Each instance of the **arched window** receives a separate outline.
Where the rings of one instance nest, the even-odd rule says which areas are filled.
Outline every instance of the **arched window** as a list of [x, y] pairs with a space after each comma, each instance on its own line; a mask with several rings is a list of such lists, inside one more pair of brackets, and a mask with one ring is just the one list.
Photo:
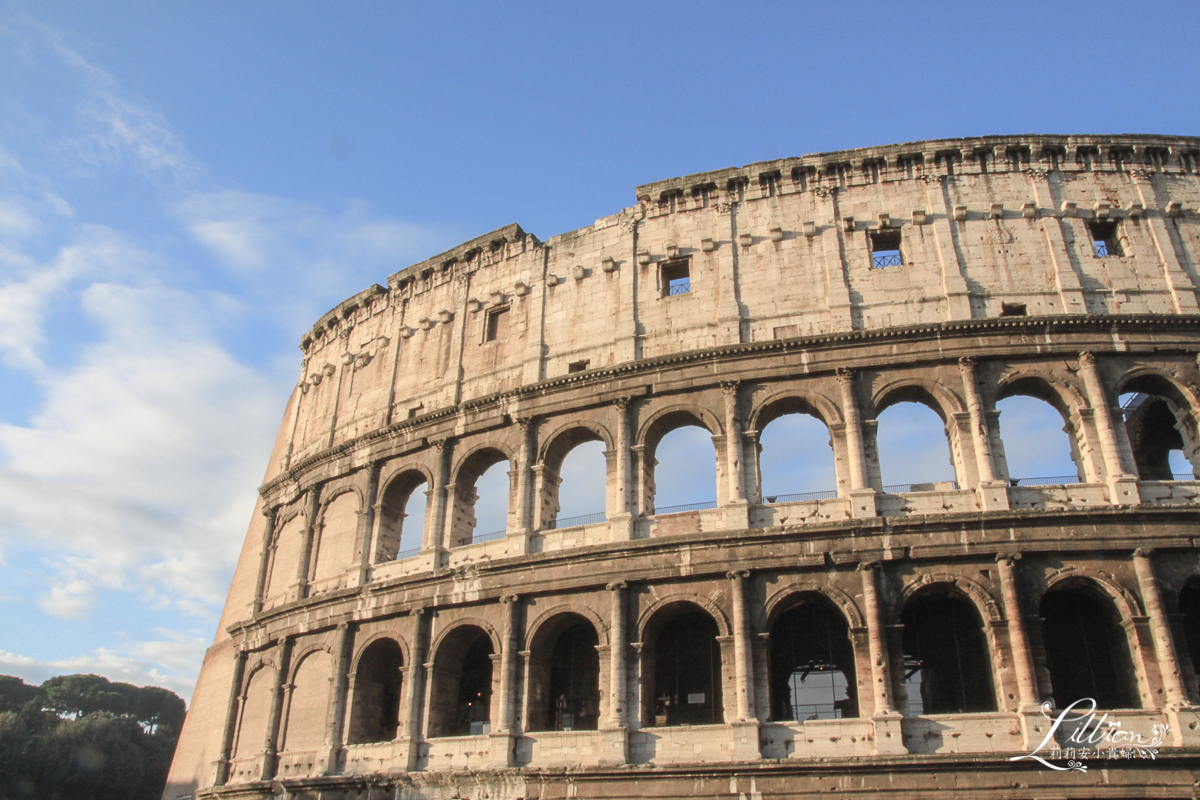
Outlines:
[[351, 744], [394, 740], [399, 724], [399, 712], [401, 696], [403, 659], [399, 644], [393, 640], [384, 638], [371, 643], [360, 657], [355, 676], [348, 739]]
[[908, 695], [908, 712], [915, 715], [991, 711], [996, 710], [988, 648], [978, 610], [970, 600], [957, 592], [935, 589], [919, 594], [906, 604], [902, 613], [905, 687]]
[[915, 400], [903, 400], [892, 404], [877, 416], [876, 447], [879, 468], [884, 491], [898, 493], [936, 489], [938, 484], [945, 484], [947, 488], [953, 487], [956, 475], [945, 423], [931, 406]]
[[530, 673], [529, 730], [595, 730], [598, 726], [599, 712], [599, 655], [597, 651], [598, 637], [592, 624], [577, 614], [565, 614], [548, 623], [539, 633], [531, 647]]
[[[1182, 626], [1187, 654], [1180, 653], [1180, 658], [1188, 658], [1192, 667], [1193, 682], [1200, 673], [1200, 579], [1191, 578], [1180, 592], [1178, 603], [1179, 611], [1182, 618]], [[1194, 685], [1191, 690], [1197, 690]]]
[[317, 650], [303, 656], [292, 676], [293, 690], [288, 694], [287, 723], [280, 742], [280, 752], [301, 752], [314, 750], [320, 747], [325, 740], [330, 688], [330, 683], [333, 677], [333, 660], [331, 655], [323, 650]]
[[[1184, 453], [1193, 449], [1196, 444], [1185, 441], [1184, 433], [1188, 430], [1186, 417], [1178, 413], [1178, 404], [1161, 395], [1148, 392], [1125, 392], [1119, 399], [1124, 413], [1125, 427], [1140, 480], [1192, 480], [1195, 476], [1195, 469]], [[1149, 391], [1161, 387], [1150, 381], [1141, 381]]]
[[418, 554], [422, 546], [428, 484], [423, 474], [415, 471], [408, 471], [391, 480], [382, 495], [375, 560], [381, 562], [410, 557]]
[[1095, 590], [1077, 585], [1049, 590], [1041, 601], [1042, 635], [1056, 706], [1061, 709], [1083, 698], [1094, 698], [1099, 708], [1139, 708], [1127, 638], [1112, 601]]
[[645, 653], [643, 718], [648, 725], [663, 726], [699, 724], [717, 724], [723, 722], [721, 660], [716, 623], [709, 614], [690, 604], [680, 603], [659, 612], [653, 625]]
[[648, 497], [652, 499], [654, 513], [669, 513], [716, 506], [716, 459], [712, 436], [707, 430], [696, 425], [686, 425], [674, 429], [664, 435], [655, 448], [652, 456], [657, 463], [654, 468], [652, 484], [648, 488]]
[[454, 630], [439, 646], [432, 673], [429, 729], [431, 737], [490, 734], [493, 665], [492, 660], [493, 648], [491, 638], [481, 628], [467, 625]]
[[453, 495], [452, 522], [449, 546], [453, 547], [502, 538], [507, 530], [512, 488], [509, 472], [511, 468], [507, 459], [501, 451], [489, 448], [473, 453], [461, 466], [456, 476]]
[[540, 527], [544, 529], [568, 527], [606, 520], [607, 466], [604, 442], [590, 428], [578, 427], [559, 434], [549, 446], [543, 458], [543, 468]]
[[997, 402], [997, 407], [1009, 477], [1019, 485], [1024, 481], [1059, 484], [1074, 483], [1082, 477], [1077, 461], [1078, 455], [1073, 432], [1060, 411], [1044, 399], [1024, 394], [1014, 394]]
[[759, 461], [759, 480], [763, 502], [769, 503], [808, 499], [809, 493], [836, 493], [837, 485], [834, 454], [829, 431], [824, 422], [809, 412], [800, 410], [786, 410], [767, 423], [758, 437]]
[[845, 718], [858, 717], [858, 709], [853, 650], [846, 620], [822, 598], [810, 596], [780, 615], [770, 629], [770, 690], [772, 719], [776, 721]]

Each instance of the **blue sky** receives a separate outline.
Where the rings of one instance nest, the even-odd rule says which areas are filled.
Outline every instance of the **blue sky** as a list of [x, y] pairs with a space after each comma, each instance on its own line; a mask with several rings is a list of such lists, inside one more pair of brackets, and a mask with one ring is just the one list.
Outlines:
[[[336, 302], [414, 261], [513, 221], [544, 239], [631, 206], [637, 183], [776, 157], [925, 138], [1030, 132], [1200, 133], [1194, 4], [742, 3], [100, 3], [0, 0], [0, 620], [0, 669], [36, 682], [59, 672], [87, 671], [189, 693], [219, 611], [286, 397], [297, 377], [299, 335]], [[822, 470], [793, 465], [777, 492], [826, 489]], [[695, 476], [682, 476], [678, 498], [660, 480], [660, 503], [685, 502]], [[583, 496], [564, 502], [564, 515], [594, 511]], [[929, 480], [947, 458], [931, 449]], [[906, 422], [895, 430], [925, 442]]]

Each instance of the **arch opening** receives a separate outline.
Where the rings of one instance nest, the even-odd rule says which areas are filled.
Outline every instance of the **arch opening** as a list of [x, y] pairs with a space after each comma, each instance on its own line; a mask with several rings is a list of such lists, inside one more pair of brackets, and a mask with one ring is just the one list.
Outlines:
[[598, 636], [591, 622], [576, 614], [567, 613], [550, 623], [550, 628], [539, 634], [531, 649], [533, 656], [530, 663], [529, 731], [597, 730], [599, 718], [599, 669]]
[[547, 451], [544, 461], [545, 470], [542, 523], [542, 528], [561, 528], [604, 521], [606, 517], [607, 465], [605, 442], [597, 434], [586, 428], [576, 428], [558, 437]]
[[450, 634], [438, 649], [432, 672], [430, 704], [429, 735], [434, 737], [490, 734], [493, 671], [493, 641], [483, 629], [472, 625], [465, 625]]
[[1074, 427], [1061, 405], [1047, 400], [1043, 393], [1034, 394], [1034, 388], [1027, 383], [1014, 387], [995, 405], [1001, 416], [998, 423], [1008, 475], [1014, 485], [1067, 484], [1082, 481], [1081, 458]]
[[805, 596], [777, 618], [770, 628], [770, 696], [771, 718], [776, 721], [850, 718], [859, 716], [853, 648], [845, 618], [822, 597]]
[[383, 562], [411, 557], [418, 554], [423, 544], [423, 534], [426, 516], [428, 482], [422, 473], [414, 470], [405, 472], [390, 481], [381, 498], [380, 505], [380, 517], [375, 556], [376, 562]]
[[1187, 582], [1181, 591], [1178, 600], [1178, 604], [1183, 632], [1183, 643], [1187, 651], [1186, 655], [1181, 653], [1180, 658], [1187, 658], [1192, 669], [1191, 688], [1194, 697], [1197, 690], [1196, 681], [1200, 673], [1200, 578], [1194, 577]]
[[1179, 391], [1164, 380], [1155, 376], [1142, 376], [1127, 382], [1119, 399], [1124, 418], [1125, 430], [1140, 480], [1195, 480], [1198, 455], [1194, 419], [1184, 410], [1188, 407]]
[[677, 420], [676, 425], [662, 434], [647, 452], [651, 469], [646, 470], [647, 483], [644, 487], [647, 507], [655, 514], [662, 514], [716, 508], [719, 495], [717, 488], [716, 453], [711, 433], [690, 416]]
[[919, 715], [995, 711], [996, 706], [988, 648], [981, 618], [975, 606], [967, 597], [955, 591], [938, 588], [911, 598], [902, 611], [904, 683], [908, 698], [908, 714]]
[[504, 453], [496, 449], [488, 448], [472, 454], [458, 471], [454, 487], [453, 518], [449, 546], [455, 547], [502, 538], [506, 534], [513, 487], [509, 473], [510, 464]]
[[721, 657], [717, 623], [709, 614], [688, 603], [678, 603], [660, 611], [645, 650], [649, 657], [644, 660], [644, 698], [643, 719], [653, 726], [716, 724], [723, 723]]
[[950, 489], [957, 489], [956, 475], [950, 430], [936, 402], [914, 386], [911, 390], [894, 393], [876, 417], [875, 440], [876, 459], [883, 491], [897, 493]]
[[834, 452], [830, 432], [824, 421], [808, 407], [797, 403], [773, 409], [776, 413], [764, 424], [757, 438], [758, 462], [758, 481], [761, 496], [766, 503], [799, 501], [837, 496], [837, 484]]
[[1043, 641], [1055, 704], [1060, 709], [1084, 698], [1094, 698], [1098, 708], [1140, 708], [1127, 637], [1113, 602], [1096, 591], [1079, 584], [1073, 586], [1050, 589], [1040, 603]]
[[403, 669], [403, 656], [399, 644], [392, 639], [384, 638], [371, 643], [360, 657], [355, 674], [348, 738], [348, 742], [353, 744], [388, 741], [395, 739], [399, 725], [399, 713], [402, 693]]

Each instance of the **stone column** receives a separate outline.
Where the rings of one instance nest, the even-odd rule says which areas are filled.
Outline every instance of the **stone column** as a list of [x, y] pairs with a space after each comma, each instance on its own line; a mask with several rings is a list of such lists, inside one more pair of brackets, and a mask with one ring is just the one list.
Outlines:
[[601, 724], [602, 746], [601, 763], [617, 765], [628, 763], [628, 738], [629, 726], [628, 703], [628, 653], [626, 613], [627, 582], [613, 582], [606, 585], [610, 600], [610, 626], [608, 654], [609, 660], [609, 698], [607, 712]]
[[287, 599], [291, 601], [307, 597], [311, 561], [314, 542], [318, 529], [317, 515], [320, 509], [319, 494], [319, 488], [315, 486], [309, 489], [307, 524], [305, 528], [295, 582]]
[[629, 493], [629, 463], [630, 449], [629, 408], [631, 397], [620, 397], [614, 402], [616, 451], [616, 486], [614, 507], [609, 516], [611, 527], [611, 536], [614, 541], [625, 541], [633, 538], [633, 527]]
[[521, 555], [527, 553], [529, 536], [533, 531], [531, 527], [531, 512], [533, 499], [531, 495], [530, 467], [535, 459], [536, 445], [533, 434], [536, 428], [533, 418], [523, 417], [516, 420], [520, 428], [520, 450], [518, 457], [516, 488], [517, 500], [517, 530], [509, 534], [509, 555]]
[[1006, 482], [997, 481], [989, 428], [987, 418], [983, 410], [977, 387], [977, 359], [970, 357], [959, 358], [959, 364], [969, 416], [973, 447], [979, 479], [978, 494], [983, 510], [1005, 510], [1009, 508]]
[[865, 562], [858, 565], [862, 580], [864, 612], [866, 617], [868, 649], [871, 663], [871, 677], [873, 692], [875, 739], [876, 755], [907, 753], [903, 740], [900, 717], [892, 701], [889, 657], [876, 587], [878, 562]]
[[852, 509], [853, 518], [872, 517], [877, 515], [875, 491], [868, 485], [862, 429], [854, 387], [855, 371], [845, 368], [838, 368], [837, 377], [841, 398], [845, 423], [847, 460], [850, 483], [850, 493]]
[[227, 782], [233, 756], [232, 749], [241, 709], [245, 699], [243, 681], [248, 652], [240, 649], [235, 656], [234, 671], [228, 698], [220, 748], [213, 781], [214, 786], [220, 786]]
[[727, 576], [731, 581], [732, 589], [735, 668], [735, 681], [737, 693], [737, 722], [748, 722], [753, 720], [754, 697], [752, 679], [753, 672], [751, 647], [749, 641], [750, 633], [746, 618], [745, 601], [745, 583], [750, 574], [746, 569], [728, 572]]
[[452, 450], [449, 439], [436, 439], [430, 442], [436, 453], [436, 467], [434, 471], [430, 497], [432, 507], [428, 509], [426, 524], [423, 538], [422, 559], [427, 562], [430, 569], [439, 568], [446, 547], [445, 532], [447, 528], [447, 518], [453, 515], [446, 510], [451, 507], [448, 491], [450, 459]]
[[327, 748], [327, 759], [324, 774], [330, 775], [340, 773], [340, 756], [344, 743], [344, 730], [348, 691], [348, 669], [352, 659], [352, 650], [354, 638], [354, 631], [348, 623], [340, 623], [337, 628], [338, 634], [338, 641], [333, 670], [333, 679], [327, 720], [325, 744]]
[[378, 512], [380, 507], [379, 482], [382, 461], [374, 460], [369, 463], [367, 468], [369, 475], [364, 510], [358, 513], [358, 525], [356, 536], [360, 549], [357, 567], [357, 586], [369, 582], [376, 540]]
[[1018, 688], [1018, 700], [1021, 711], [1036, 710], [1039, 700], [1034, 672], [1033, 661], [1025, 629], [1016, 582], [1014, 562], [1022, 557], [1020, 553], [1007, 554], [1002, 552], [996, 556], [1001, 586], [1005, 614], [1014, 672]]
[[276, 512], [274, 508], [267, 506], [262, 509], [262, 514], [266, 518], [262, 544], [262, 549], [258, 572], [256, 579], [255, 591], [252, 611], [256, 614], [262, 610], [266, 585], [272, 558], [276, 518]]
[[749, 527], [749, 509], [743, 484], [742, 453], [741, 447], [742, 443], [738, 404], [738, 382], [722, 382], [721, 387], [724, 403], [725, 451], [725, 469], [727, 482], [726, 529], [744, 529]]
[[424, 700], [427, 684], [424, 668], [429, 637], [430, 616], [425, 609], [419, 608], [411, 613], [412, 625], [412, 651], [403, 688], [407, 705], [407, 717], [402, 728], [398, 728], [398, 735], [407, 740], [400, 749], [407, 752], [402, 754], [399, 763], [404, 765], [407, 772], [419, 769], [421, 733], [423, 720]]
[[1183, 683], [1167, 617], [1162, 604], [1161, 596], [1151, 560], [1152, 550], [1139, 548], [1134, 551], [1133, 562], [1149, 623], [1156, 657], [1168, 707], [1175, 708], [1188, 705], [1187, 693]]
[[1107, 394], [1097, 368], [1095, 354], [1089, 351], [1082, 351], [1079, 355], [1080, 372], [1085, 384], [1090, 406], [1093, 410], [1106, 472], [1106, 479], [1112, 493], [1111, 502], [1115, 504], [1123, 503], [1136, 504], [1140, 500], [1135, 476], [1126, 470], [1123, 464], [1115, 433], [1113, 420]]
[[498, 717], [490, 738], [489, 762], [496, 766], [512, 766], [515, 729], [513, 715], [517, 693], [516, 680], [516, 657], [520, 647], [518, 641], [518, 621], [519, 599], [518, 595], [506, 595], [499, 598], [504, 607], [504, 623], [500, 659], [500, 669]]
[[277, 764], [277, 744], [285, 705], [292, 688], [286, 681], [288, 675], [291, 650], [293, 643], [291, 637], [285, 637], [278, 646], [276, 673], [272, 693], [272, 703], [264, 738], [261, 780], [269, 780], [274, 777]]

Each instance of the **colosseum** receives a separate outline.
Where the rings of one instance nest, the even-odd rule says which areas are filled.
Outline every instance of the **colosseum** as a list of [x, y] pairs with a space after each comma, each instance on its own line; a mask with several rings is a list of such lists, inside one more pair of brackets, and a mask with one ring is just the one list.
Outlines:
[[[918, 142], [769, 161], [638, 186], [633, 207], [544, 241], [512, 224], [404, 269], [337, 305], [302, 337], [303, 369], [284, 416], [215, 641], [207, 653], [164, 797], [377, 800], [665, 798], [1195, 798], [1200, 784], [1200, 480], [1200, 306], [1200, 137], [1035, 135]], [[899, 403], [921, 404], [939, 416], [955, 479], [884, 486], [879, 455], [880, 414]], [[1076, 474], [1049, 478], [1010, 472], [997, 404], [1017, 395], [1046, 406], [1063, 424]], [[765, 428], [790, 415], [818, 423], [830, 446], [796, 456], [829, 461], [826, 491], [765, 494], [761, 453]], [[689, 426], [712, 438], [710, 502], [668, 507], [655, 500], [664, 438]], [[602, 455], [594, 483], [604, 506], [582, 516], [560, 515], [568, 453], [585, 446]], [[483, 475], [501, 475], [501, 531], [480, 523]]]

